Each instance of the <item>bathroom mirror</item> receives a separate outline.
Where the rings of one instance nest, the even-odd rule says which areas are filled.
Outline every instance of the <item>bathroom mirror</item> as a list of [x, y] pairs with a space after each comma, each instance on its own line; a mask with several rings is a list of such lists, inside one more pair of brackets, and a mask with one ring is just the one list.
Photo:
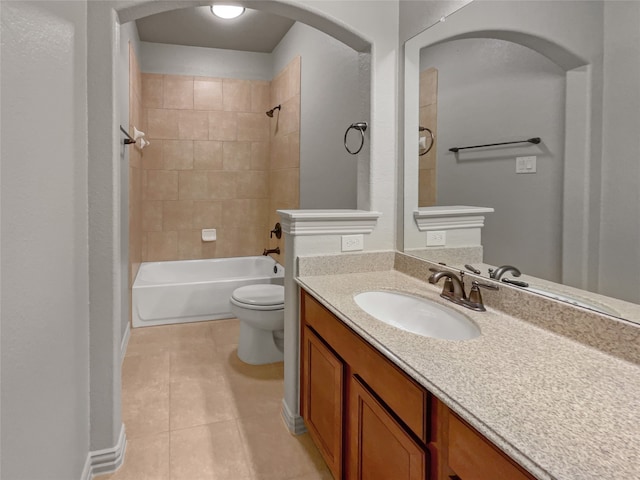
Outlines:
[[[405, 43], [405, 120], [404, 251], [460, 267], [472, 262], [486, 276], [488, 267], [509, 264], [518, 266], [527, 282], [557, 299], [572, 302], [595, 298], [595, 304], [613, 307], [605, 312], [640, 322], [640, 207], [640, 139], [640, 6], [639, 2], [611, 1], [548, 2], [544, 1], [501, 2], [475, 0]], [[446, 226], [418, 227], [418, 219], [433, 209], [429, 206], [465, 205], [494, 208], [494, 212], [485, 213], [480, 252], [460, 241], [462, 229]], [[539, 144], [526, 142], [477, 148], [466, 147], [525, 140], [540, 138]], [[425, 127], [434, 133], [434, 147], [422, 157], [430, 142]]]

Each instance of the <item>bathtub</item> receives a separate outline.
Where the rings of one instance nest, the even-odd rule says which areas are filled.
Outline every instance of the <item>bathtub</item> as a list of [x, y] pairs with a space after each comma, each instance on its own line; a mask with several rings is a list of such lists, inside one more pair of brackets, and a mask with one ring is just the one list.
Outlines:
[[215, 259], [155, 262], [149, 262], [141, 264], [132, 288], [132, 319], [133, 327], [138, 327], [232, 318], [229, 302], [232, 293], [236, 288], [250, 284], [265, 283], [284, 284], [284, 268], [269, 256], [255, 256]]

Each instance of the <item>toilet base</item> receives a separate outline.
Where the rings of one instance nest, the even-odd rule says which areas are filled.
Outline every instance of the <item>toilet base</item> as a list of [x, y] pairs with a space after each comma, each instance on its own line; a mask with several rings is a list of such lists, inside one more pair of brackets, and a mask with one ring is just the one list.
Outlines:
[[284, 361], [284, 357], [283, 352], [276, 345], [274, 338], [275, 331], [258, 329], [246, 324], [245, 322], [240, 321], [240, 335], [238, 345], [238, 356], [243, 362], [253, 365], [259, 365]]

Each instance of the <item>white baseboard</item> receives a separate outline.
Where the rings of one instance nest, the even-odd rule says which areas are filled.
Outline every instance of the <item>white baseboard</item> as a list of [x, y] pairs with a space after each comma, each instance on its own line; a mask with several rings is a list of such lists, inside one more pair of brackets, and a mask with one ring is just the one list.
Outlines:
[[127, 441], [126, 440], [125, 428], [123, 423], [117, 443], [114, 447], [90, 452], [83, 473], [82, 480], [90, 480], [96, 476], [114, 472], [121, 466], [124, 461]]
[[121, 364], [124, 360], [130, 337], [131, 331], [130, 323], [128, 321], [121, 343]]
[[296, 435], [304, 434], [307, 430], [302, 417], [299, 415], [293, 415], [283, 398], [281, 413], [283, 419], [289, 431]]

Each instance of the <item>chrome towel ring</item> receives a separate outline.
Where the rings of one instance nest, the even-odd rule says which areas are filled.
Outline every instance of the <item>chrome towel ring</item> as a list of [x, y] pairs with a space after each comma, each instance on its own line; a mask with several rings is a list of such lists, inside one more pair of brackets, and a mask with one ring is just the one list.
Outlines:
[[[366, 122], [357, 122], [351, 124], [347, 129], [344, 136], [344, 145], [349, 154], [355, 155], [359, 153], [363, 147], [365, 138], [364, 133], [368, 126]], [[355, 129], [360, 131], [361, 137], [361, 144], [356, 151], [351, 151], [347, 144], [347, 135], [351, 129]]]
[[430, 136], [431, 142], [427, 148], [421, 153], [419, 153], [419, 156], [422, 156], [428, 153], [432, 148], [435, 142], [435, 138], [433, 133], [432, 130], [426, 127], [419, 126], [419, 132], [423, 132], [427, 131]]

